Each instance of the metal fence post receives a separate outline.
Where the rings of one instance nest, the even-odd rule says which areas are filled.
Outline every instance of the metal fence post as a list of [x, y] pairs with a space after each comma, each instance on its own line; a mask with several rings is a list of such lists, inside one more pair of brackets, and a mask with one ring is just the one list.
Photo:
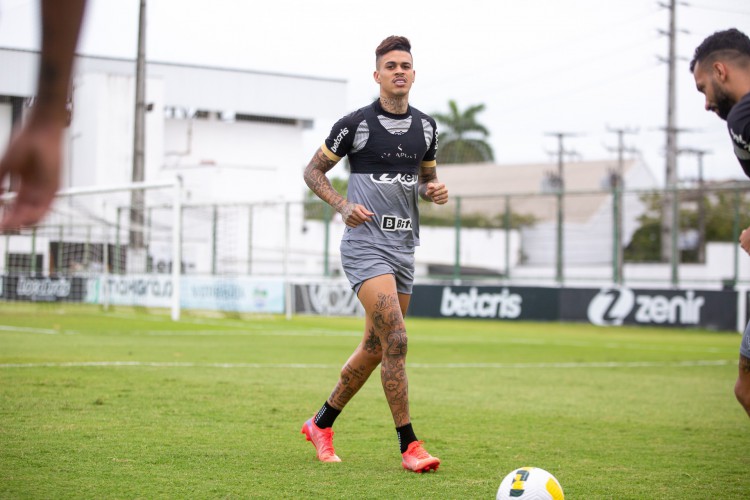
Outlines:
[[218, 206], [213, 204], [212, 219], [212, 255], [211, 274], [216, 276], [217, 272], [217, 257], [218, 221]]
[[250, 275], [252, 274], [253, 244], [253, 225], [254, 209], [253, 205], [248, 205], [248, 245], [247, 252], [248, 256], [247, 261], [247, 274]]
[[120, 224], [121, 212], [124, 207], [117, 207], [117, 218], [115, 230], [115, 240], [114, 255], [113, 270], [113, 274], [120, 274]]
[[37, 271], [36, 260], [36, 245], [37, 229], [35, 226], [32, 230], [31, 249], [31, 259], [30, 268], [31, 276], [35, 276]]
[[739, 189], [735, 189], [734, 194], [734, 199], [735, 203], [734, 208], [733, 231], [732, 241], [736, 244], [733, 245], [734, 251], [733, 274], [732, 284], [735, 288], [739, 278], [739, 251], [740, 247], [738, 243], [740, 232], [740, 206], [741, 198]]
[[10, 263], [10, 235], [6, 233], [5, 237], [5, 241], [4, 264], [4, 272], [7, 276], [11, 274]]
[[505, 199], [504, 221], [505, 237], [505, 278], [509, 279], [511, 275], [510, 264], [510, 251], [511, 221], [511, 207], [510, 196], [506, 194]]
[[564, 278], [563, 261], [564, 251], [563, 247], [564, 243], [563, 227], [564, 221], [564, 201], [562, 177], [560, 181], [560, 186], [557, 193], [557, 212], [556, 235], [556, 281], [559, 285], [563, 285]]
[[678, 246], [678, 238], [680, 229], [679, 210], [679, 189], [675, 186], [672, 190], [672, 211], [671, 244], [671, 249], [672, 253], [671, 258], [671, 283], [673, 287], [677, 287], [679, 284], [679, 274], [680, 252]]
[[461, 272], [460, 268], [461, 264], [460, 254], [461, 250], [461, 196], [456, 197], [455, 210], [455, 232], [454, 261], [453, 278], [457, 283], [461, 277]]
[[181, 316], [181, 285], [182, 263], [182, 236], [183, 232], [182, 203], [182, 177], [176, 176], [173, 191], [174, 197], [172, 219], [173, 223], [172, 232], [172, 267], [171, 271], [172, 287], [171, 317], [173, 321], [178, 321]]
[[63, 248], [63, 240], [64, 226], [61, 224], [59, 227], [59, 232], [57, 254], [57, 260], [55, 268], [56, 272], [58, 273], [62, 272]]

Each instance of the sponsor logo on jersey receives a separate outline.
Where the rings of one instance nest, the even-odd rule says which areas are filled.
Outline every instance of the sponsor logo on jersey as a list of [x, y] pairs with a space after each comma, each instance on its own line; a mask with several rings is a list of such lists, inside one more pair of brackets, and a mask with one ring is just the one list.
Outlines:
[[736, 134], [733, 130], [730, 129], [730, 135], [733, 141], [734, 148], [735, 154], [739, 160], [750, 160], [750, 145], [740, 134]]
[[626, 288], [619, 289], [602, 289], [589, 303], [587, 314], [590, 322], [597, 325], [622, 325], [625, 319], [633, 312], [635, 322], [641, 324], [699, 324], [701, 309], [705, 302], [705, 298], [697, 295], [693, 290], [685, 291], [683, 295], [677, 295], [670, 297], [658, 294], [651, 295], [643, 293], [636, 294], [633, 290]]
[[730, 127], [729, 132], [732, 139], [740, 148], [750, 151], [750, 142], [744, 139], [741, 133], [734, 132]]
[[401, 218], [396, 216], [388, 215], [384, 215], [381, 220], [381, 228], [385, 231], [391, 232], [398, 231], [412, 231], [412, 222], [410, 218]]
[[331, 150], [334, 153], [336, 153], [338, 148], [340, 144], [343, 139], [349, 132], [348, 128], [342, 128], [339, 133], [334, 140]]
[[394, 184], [399, 183], [405, 186], [412, 186], [416, 184], [418, 180], [418, 176], [415, 174], [394, 174], [385, 173], [381, 174], [371, 174], [370, 177], [374, 183], [383, 184]]
[[418, 160], [418, 154], [414, 153], [404, 152], [402, 145], [400, 143], [397, 147], [395, 152], [381, 152], [381, 158], [383, 159], [396, 158], [401, 159], [405, 159]]

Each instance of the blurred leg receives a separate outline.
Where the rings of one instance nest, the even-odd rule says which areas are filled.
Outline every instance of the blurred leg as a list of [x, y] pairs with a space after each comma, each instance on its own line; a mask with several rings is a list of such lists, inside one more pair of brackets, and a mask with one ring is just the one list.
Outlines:
[[750, 358], [740, 355], [739, 364], [739, 372], [737, 381], [735, 387], [735, 394], [738, 400], [750, 417]]

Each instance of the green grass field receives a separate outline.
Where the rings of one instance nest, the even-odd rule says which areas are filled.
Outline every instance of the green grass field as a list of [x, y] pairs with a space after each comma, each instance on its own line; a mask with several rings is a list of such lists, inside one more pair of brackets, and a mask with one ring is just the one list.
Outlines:
[[94, 307], [0, 304], [0, 498], [74, 498], [493, 498], [503, 476], [514, 468], [529, 465], [547, 469], [559, 478], [568, 499], [742, 499], [750, 497], [750, 421], [733, 396], [740, 335], [641, 328], [600, 328], [587, 325], [407, 319], [409, 335], [408, 371], [414, 428], [430, 452], [443, 460], [437, 473], [419, 475], [402, 471], [396, 437], [377, 373], [340, 416], [334, 428], [336, 449], [343, 463], [322, 464], [299, 429], [327, 398], [340, 368], [361, 337], [362, 319], [301, 317], [288, 321], [280, 317], [225, 318], [192, 316], [175, 323], [164, 316], [127, 311], [101, 312]]

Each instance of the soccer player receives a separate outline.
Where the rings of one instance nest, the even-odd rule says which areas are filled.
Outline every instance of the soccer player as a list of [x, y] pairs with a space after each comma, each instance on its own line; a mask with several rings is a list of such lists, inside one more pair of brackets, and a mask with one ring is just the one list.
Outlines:
[[[698, 91], [705, 95], [705, 110], [715, 112], [721, 119], [726, 120], [736, 156], [746, 175], [750, 178], [750, 38], [735, 28], [714, 33], [705, 39], [696, 49], [690, 66]], [[750, 322], [744, 332], [740, 348], [738, 380], [735, 385], [735, 395], [750, 417]], [[750, 227], [741, 232], [739, 241], [742, 248], [750, 255]]]
[[67, 101], [75, 51], [85, 8], [86, 0], [41, 0], [41, 26], [42, 38], [37, 90], [33, 107], [21, 129], [14, 135], [0, 163], [0, 194], [4, 179], [16, 177], [19, 181], [17, 196], [11, 206], [6, 208], [0, 224], [0, 231], [18, 228], [35, 224], [45, 215], [51, 205], [60, 183], [61, 153], [63, 131], [68, 121]]
[[[406, 371], [407, 337], [404, 321], [412, 290], [414, 267], [414, 249], [419, 243], [418, 197], [439, 204], [448, 203], [448, 190], [436, 177], [437, 129], [433, 118], [408, 105], [408, 99], [415, 75], [409, 39], [399, 36], [389, 36], [377, 47], [374, 80], [381, 87], [378, 100], [340, 119], [305, 169], [304, 178], [311, 190], [340, 213], [346, 225], [340, 248], [343, 268], [366, 313], [363, 339], [343, 367], [334, 389], [319, 411], [303, 425], [302, 432], [316, 447], [318, 459], [325, 462], [340, 462], [332, 443], [334, 421], [379, 364], [382, 385], [395, 425], [404, 468], [418, 473], [437, 469], [440, 461], [425, 450], [413, 431], [409, 410], [408, 384]], [[326, 175], [347, 154], [351, 168], [347, 196], [342, 196], [334, 190]]]

